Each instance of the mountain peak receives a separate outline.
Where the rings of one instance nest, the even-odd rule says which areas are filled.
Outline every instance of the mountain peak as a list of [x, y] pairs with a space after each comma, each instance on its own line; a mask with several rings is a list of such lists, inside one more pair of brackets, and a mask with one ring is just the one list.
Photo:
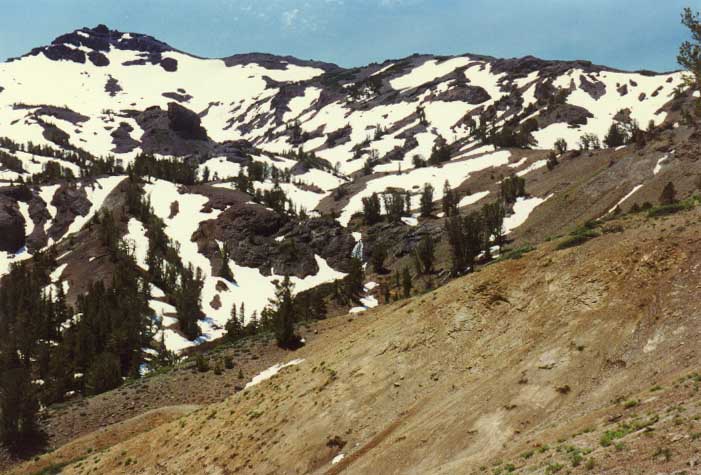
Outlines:
[[166, 51], [175, 50], [169, 45], [151, 36], [143, 34], [122, 32], [118, 30], [112, 30], [107, 26], [102, 23], [93, 28], [84, 27], [71, 33], [60, 36], [53, 41], [51, 45], [70, 44], [76, 46], [82, 46], [99, 51], [108, 51], [111, 47], [124, 50], [130, 50], [147, 53], [161, 53]]
[[[109, 59], [104, 55], [112, 49], [127, 50], [134, 51], [141, 54], [152, 63], [159, 62], [161, 53], [176, 50], [168, 44], [148, 35], [135, 33], [128, 33], [110, 29], [107, 25], [99, 24], [93, 28], [85, 27], [57, 37], [48, 45], [32, 49], [26, 56], [35, 56], [42, 54], [52, 60], [63, 60], [81, 63], [89, 61], [98, 66], [105, 66], [109, 64]], [[9, 61], [13, 61], [20, 58], [14, 58]]]

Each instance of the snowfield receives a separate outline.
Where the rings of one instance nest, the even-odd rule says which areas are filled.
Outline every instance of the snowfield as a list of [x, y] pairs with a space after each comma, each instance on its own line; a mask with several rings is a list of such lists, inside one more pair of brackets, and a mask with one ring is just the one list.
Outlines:
[[[199, 111], [214, 103], [202, 122], [215, 140], [238, 139], [225, 131], [232, 103], [252, 104], [267, 91], [265, 76], [282, 83], [309, 80], [323, 73], [321, 69], [287, 64], [285, 69], [267, 69], [255, 63], [227, 67], [221, 59], [204, 59], [173, 51], [163, 53], [161, 57], [177, 60], [177, 72], [168, 72], [159, 65], [148, 64], [124, 66], [124, 63], [141, 60], [141, 52], [113, 48], [105, 54], [111, 64], [97, 68], [88, 61], [83, 64], [70, 61], [52, 61], [42, 54], [7, 63], [0, 63], [0, 81], [6, 88], [0, 96], [0, 121], [7, 129], [3, 134], [22, 142], [31, 141], [36, 144], [51, 145], [42, 135], [43, 128], [31, 117], [32, 109], [13, 109], [13, 103], [65, 106], [90, 118], [78, 124], [61, 123], [59, 127], [71, 136], [70, 141], [94, 154], [105, 156], [113, 151], [111, 131], [104, 128], [105, 122], [127, 122], [134, 128], [133, 137], [140, 137], [139, 129], [135, 122], [121, 116], [119, 111], [156, 105], [165, 109], [172, 99], [161, 95], [183, 89], [192, 97], [186, 106]], [[122, 89], [112, 96], [105, 91], [105, 86], [112, 77]], [[56, 118], [43, 116], [44, 121], [59, 124]], [[122, 156], [128, 160], [137, 155], [135, 151]]]
[[364, 190], [354, 195], [344, 208], [338, 220], [343, 226], [347, 226], [352, 215], [362, 211], [362, 199], [370, 196], [374, 193], [381, 193], [390, 188], [400, 188], [408, 191], [419, 192], [425, 183], [431, 184], [434, 189], [434, 200], [442, 200], [444, 183], [448, 181], [451, 187], [455, 188], [468, 178], [473, 173], [492, 167], [496, 167], [508, 164], [511, 153], [503, 150], [483, 155], [484, 156], [462, 160], [454, 160], [446, 163], [441, 167], [427, 167], [414, 169], [401, 174], [388, 175], [368, 181]]
[[[532, 103], [535, 118], [544, 110], [538, 87], [551, 80], [555, 88], [571, 89], [566, 101], [591, 113], [585, 124], [573, 126], [559, 121], [533, 132], [537, 148], [549, 149], [562, 137], [573, 150], [584, 133], [593, 133], [603, 139], [618, 112], [627, 108], [643, 130], [666, 119], [665, 107], [682, 81], [682, 73], [653, 75], [607, 71], [586, 73], [579, 63], [560, 68], [556, 78], [522, 63], [467, 56], [443, 58], [416, 56], [356, 70], [337, 69], [310, 62], [298, 66], [280, 58], [228, 60], [200, 58], [170, 49], [160, 56], [176, 68], [151, 63], [146, 53], [112, 47], [104, 52], [108, 65], [49, 59], [43, 52], [0, 64], [0, 137], [56, 148], [63, 137], [48, 140], [54, 127], [66, 134], [70, 145], [102, 157], [113, 156], [123, 165], [129, 165], [142, 150], [141, 145], [127, 153], [116, 153], [113, 134], [123, 123], [131, 140], [147, 143], [150, 126], [140, 113], [153, 105], [165, 110], [175, 101], [198, 116], [211, 141], [194, 146], [190, 157], [201, 179], [207, 170], [211, 186], [235, 190], [234, 178], [246, 169], [248, 159], [291, 172], [291, 182], [275, 184], [270, 180], [252, 182], [255, 189], [265, 191], [279, 186], [298, 210], [319, 213], [321, 200], [336, 201], [335, 189], [354, 180], [356, 185], [342, 190], [351, 190], [337, 220], [347, 228], [353, 215], [362, 211], [362, 199], [396, 189], [409, 193], [415, 206], [424, 184], [433, 186], [435, 202], [441, 201], [445, 182], [455, 189], [478, 172], [502, 167], [523, 177], [547, 167], [547, 160], [536, 160], [531, 153], [517, 160], [510, 151], [483, 144], [467, 129], [472, 117], [491, 106], [497, 110], [494, 124], [501, 125]], [[259, 270], [228, 261], [234, 277], [230, 282], [216, 276], [209, 259], [192, 239], [204, 221], [217, 219], [223, 211], [206, 207], [210, 199], [167, 181], [155, 179], [143, 186], [157, 216], [163, 220], [166, 234], [177, 244], [183, 264], [202, 270], [201, 337], [190, 342], [177, 331], [176, 311], [162, 290], [152, 286], [149, 304], [159, 328], [155, 340], [163, 339], [167, 348], [175, 352], [223, 336], [233, 308], [244, 304], [246, 322], [265, 308], [273, 296], [279, 275], [264, 276]], [[72, 157], [54, 158], [0, 147], [1, 151], [18, 158], [22, 166], [0, 165], [0, 182], [26, 181], [55, 161], [79, 178], [82, 169]], [[122, 175], [77, 181], [92, 205], [85, 216], [75, 216], [63, 238], [79, 231], [100, 211], [109, 195], [127, 178]], [[130, 217], [124, 239], [130, 244], [137, 265], [145, 271], [149, 242], [143, 222]], [[303, 278], [291, 277], [296, 293], [345, 277], [316, 254], [317, 273]], [[503, 220], [506, 235], [522, 225], [548, 197], [518, 197], [511, 214]], [[56, 223], [59, 212], [53, 201], [62, 185], [35, 185], [37, 196], [46, 203], [45, 233]], [[450, 144], [452, 158], [438, 166], [415, 167], [416, 158], [428, 159], [438, 144]], [[7, 274], [12, 264], [32, 257], [25, 246], [14, 254], [0, 251], [0, 276]], [[312, 152], [328, 162], [307, 170], [287, 152]], [[16, 201], [26, 237], [36, 230], [28, 202]], [[353, 313], [361, 313], [380, 304], [371, 292], [377, 284], [370, 282]], [[297, 360], [274, 366], [252, 379], [246, 389], [274, 376], [281, 368], [302, 362]], [[490, 197], [487, 190], [460, 197], [459, 207], [470, 206]], [[45, 290], [55, 294], [65, 269], [65, 262], [54, 271]], [[663, 173], [671, 157], [666, 155], [655, 161], [653, 176]], [[352, 255], [362, 257], [365, 245], [359, 232], [352, 233], [357, 242]], [[419, 226], [418, 214], [401, 218], [404, 226]], [[357, 174], [371, 158], [372, 175], [359, 179]], [[643, 185], [636, 185], [610, 211], [632, 197]], [[65, 44], [66, 48], [90, 53], [90, 47]], [[511, 102], [510, 90], [518, 91], [520, 99]], [[154, 128], [174, 126], [165, 119]], [[89, 39], [90, 29], [77, 34]], [[124, 33], [123, 40], [137, 35]]]
[[[575, 148], [584, 133], [595, 133], [602, 141], [619, 110], [627, 108], [631, 110], [631, 118], [637, 121], [644, 130], [651, 121], [658, 125], [666, 118], [666, 113], [658, 111], [672, 98], [675, 88], [682, 83], [682, 73], [674, 73], [652, 77], [634, 73], [603, 72], [592, 75], [585, 74], [582, 70], [572, 69], [555, 81], [555, 87], [568, 88], [572, 80], [579, 85], [583, 78], [589, 81], [595, 80], [604, 84], [607, 94], [595, 100], [589, 93], [578, 87], [568, 96], [567, 103], [585, 108], [594, 115], [584, 126], [572, 128], [562, 123], [553, 124], [533, 134], [540, 148], [554, 148], [555, 141], [559, 138], [565, 138], [570, 148]], [[620, 95], [617, 85], [627, 85], [628, 94]], [[642, 94], [646, 96], [641, 100]]]
[[94, 184], [83, 185], [83, 189], [85, 190], [87, 197], [91, 204], [91, 208], [86, 216], [76, 216], [69, 228], [66, 235], [72, 234], [81, 230], [86, 223], [101, 209], [105, 199], [126, 177], [124, 176], [109, 176], [111, 177], [100, 178], [96, 179]]
[[[201, 222], [217, 218], [221, 211], [216, 210], [206, 213], [201, 211], [209, 199], [202, 195], [180, 192], [177, 185], [161, 180], [155, 180], [151, 183], [144, 186], [146, 194], [151, 196], [151, 201], [155, 214], [164, 220], [167, 235], [180, 245], [180, 255], [185, 265], [191, 265], [202, 270], [204, 281], [201, 297], [201, 306], [206, 318], [200, 325], [203, 335], [199, 341], [206, 341], [223, 336], [225, 332], [225, 326], [230, 317], [232, 306], [238, 307], [244, 302], [246, 311], [246, 321], [249, 321], [253, 312], [260, 313], [269, 303], [275, 292], [274, 280], [282, 280], [283, 276], [278, 275], [264, 276], [259, 269], [241, 266], [232, 260], [228, 261], [236, 282], [229, 282], [214, 275], [209, 259], [199, 252], [197, 243], [191, 240]], [[323, 258], [315, 256], [319, 271], [315, 274], [305, 278], [291, 277], [296, 293], [342, 278], [347, 274], [332, 269]], [[165, 330], [166, 344], [170, 350], [179, 351], [198, 342], [181, 341], [179, 335], [171, 335]], [[219, 309], [211, 305], [217, 299], [219, 303]], [[138, 235], [138, 226], [134, 224], [134, 235]], [[218, 290], [218, 284], [227, 290]], [[148, 246], [147, 242], [142, 241], [142, 245]], [[172, 215], [175, 208], [179, 211]], [[128, 235], [132, 236], [132, 229]]]
[[124, 236], [124, 240], [132, 246], [136, 262], [138, 266], [145, 270], [149, 270], [146, 261], [149, 245], [148, 239], [146, 235], [146, 231], [142, 223], [138, 220], [134, 218], [131, 218], [128, 223], [128, 233]]
[[528, 218], [534, 209], [546, 201], [549, 197], [544, 198], [533, 197], [527, 198], [519, 197], [513, 207], [513, 214], [505, 218], [503, 223], [504, 233], [508, 234], [523, 224]]

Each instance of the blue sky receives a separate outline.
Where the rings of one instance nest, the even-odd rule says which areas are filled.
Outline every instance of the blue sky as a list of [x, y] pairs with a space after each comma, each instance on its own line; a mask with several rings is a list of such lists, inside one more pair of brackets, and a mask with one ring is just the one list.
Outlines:
[[504, 57], [534, 55], [549, 59], [585, 59], [623, 69], [673, 70], [677, 68], [675, 59], [678, 46], [687, 34], [679, 22], [681, 9], [691, 0], [128, 0], [3, 0], [0, 20], [0, 59], [24, 54], [33, 47], [49, 43], [56, 36], [83, 26], [94, 26], [101, 23], [123, 31], [148, 33], [180, 49], [205, 57], [220, 57], [243, 52], [267, 52], [328, 61], [352, 67], [416, 53], [457, 54], [469, 52]]

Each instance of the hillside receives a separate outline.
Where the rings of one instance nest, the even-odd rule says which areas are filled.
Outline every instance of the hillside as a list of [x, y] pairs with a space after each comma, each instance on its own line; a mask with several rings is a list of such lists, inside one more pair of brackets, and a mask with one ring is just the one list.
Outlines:
[[[475, 54], [446, 57], [421, 54], [350, 69], [323, 62], [255, 53], [213, 59], [193, 56], [145, 34], [119, 32], [103, 25], [73, 31], [0, 65], [0, 335], [0, 392], [20, 394], [15, 405], [38, 409], [39, 443], [0, 449], [0, 469], [30, 474], [70, 463], [64, 473], [185, 473], [195, 465], [213, 473], [506, 473], [512, 464], [526, 473], [555, 473], [559, 462], [584, 471], [591, 462], [602, 473], [621, 473], [627, 463], [645, 474], [652, 466], [669, 471], [698, 460], [690, 445], [698, 437], [694, 339], [698, 337], [695, 299], [701, 174], [698, 94], [685, 87], [683, 73], [626, 72], [584, 61], [547, 61], [532, 57], [501, 59]], [[246, 388], [268, 369], [287, 361], [277, 377]], [[618, 431], [608, 445], [599, 443], [606, 430]]]
[[[495, 473], [554, 473], [558, 463], [577, 473], [628, 473], [673, 472], [699, 463], [695, 441], [699, 434], [698, 353], [696, 346], [700, 331], [697, 298], [699, 274], [699, 208], [654, 220], [641, 215], [624, 216], [604, 223], [604, 234], [579, 247], [556, 251], [557, 240], [543, 245], [519, 259], [497, 263], [432, 292], [368, 312], [294, 354], [296, 365], [281, 370], [279, 375], [215, 404], [67, 466], [62, 473], [186, 473], [195, 465], [205, 473], [481, 473], [487, 468]], [[31, 464], [16, 473], [31, 473]]]
[[[182, 265], [201, 269], [204, 279], [201, 311], [214, 322], [200, 329], [210, 339], [220, 336], [232, 304], [250, 298], [248, 311], [262, 311], [272, 293], [272, 280], [286, 273], [296, 276], [298, 291], [335, 280], [348, 272], [347, 254], [355, 239], [366, 239], [364, 259], [371, 257], [373, 237], [351, 223], [366, 197], [392, 189], [408, 194], [404, 236], [417, 224], [421, 187], [431, 184], [434, 202], [441, 203], [446, 182], [461, 195], [460, 208], [496, 200], [500, 180], [513, 173], [526, 177], [531, 200], [520, 205], [510, 227], [514, 229], [564, 181], [558, 177], [542, 190], [529, 185], [545, 171], [547, 155], [529, 149], [551, 149], [558, 138], [572, 151], [583, 135], [594, 133], [602, 140], [614, 121], [622, 127], [673, 124], [687, 95], [677, 90], [682, 74], [627, 73], [584, 62], [543, 61], [532, 57], [505, 60], [476, 55], [453, 57], [416, 56], [348, 70], [325, 63], [254, 54], [217, 59], [196, 58], [147, 35], [118, 32], [103, 25], [74, 31], [0, 66], [1, 153], [0, 179], [9, 184], [32, 180], [30, 190], [3, 189], [0, 219], [0, 274], [8, 273], [10, 263], [26, 259], [77, 232], [95, 216], [127, 174], [127, 168], [143, 162], [136, 156], [173, 157], [183, 161], [184, 179], [161, 173], [142, 190], [182, 254]], [[251, 218], [264, 211], [231, 211], [231, 205], [248, 199], [223, 190], [247, 191], [253, 201], [275, 208], [276, 213], [303, 212], [311, 216], [333, 215], [344, 230], [330, 225], [314, 226], [314, 233], [333, 239], [330, 247], [319, 242], [302, 260], [289, 254], [290, 219], [265, 216], [266, 225], [251, 230]], [[253, 283], [228, 293], [217, 292], [217, 248], [227, 243], [232, 247], [232, 272], [246, 276], [238, 284]], [[149, 244], [141, 217], [131, 216], [124, 238], [132, 242], [141, 266]], [[189, 344], [170, 334], [168, 348], [178, 350]], [[212, 187], [179, 188], [199, 181]], [[73, 273], [74, 258], [68, 261], [67, 278]], [[66, 280], [59, 271], [51, 280]], [[69, 302], [76, 299], [68, 285]], [[153, 173], [146, 165], [139, 173]], [[296, 245], [309, 241], [303, 235]]]

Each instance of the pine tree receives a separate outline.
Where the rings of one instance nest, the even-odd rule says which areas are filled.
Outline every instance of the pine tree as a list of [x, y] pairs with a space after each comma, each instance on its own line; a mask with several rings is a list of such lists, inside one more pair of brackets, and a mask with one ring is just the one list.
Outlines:
[[373, 268], [374, 272], [378, 274], [383, 274], [387, 271], [384, 266], [384, 262], [387, 256], [387, 250], [385, 245], [380, 242], [376, 242], [372, 250], [371, 257], [371, 261]]
[[[503, 240], [504, 236], [503, 231], [503, 223], [505, 215], [505, 211], [504, 208], [500, 202], [493, 203], [484, 205], [482, 209], [482, 218], [485, 228], [488, 232], [488, 237], [493, 238], [495, 243], [500, 247], [503, 245]], [[487, 243], [487, 255], [490, 255], [489, 250], [489, 246]]]
[[467, 266], [465, 259], [465, 238], [463, 232], [461, 216], [457, 215], [458, 216], [453, 216], [446, 220], [445, 227], [451, 251], [451, 257], [452, 267], [451, 272], [453, 276], [461, 275]]
[[412, 286], [412, 279], [411, 274], [408, 268], [409, 267], [405, 267], [402, 272], [402, 284], [403, 294], [404, 298], [408, 298], [411, 296]]
[[422, 238], [422, 239], [415, 250], [414, 256], [417, 273], [423, 275], [432, 273], [435, 259], [435, 247], [432, 235], [428, 234]]
[[560, 138], [558, 139], [557, 139], [554, 145], [558, 155], [562, 156], [563, 154], [567, 152], [568, 148], [568, 145], [564, 138]]
[[115, 354], [109, 353], [101, 353], [95, 360], [86, 376], [86, 389], [89, 394], [99, 394], [117, 387], [121, 385], [122, 381], [122, 376], [119, 359]]
[[230, 317], [225, 326], [227, 338], [233, 341], [237, 340], [243, 336], [243, 328], [240, 320], [237, 315], [237, 310], [236, 305], [234, 302], [230, 313]]
[[384, 201], [385, 212], [390, 222], [399, 222], [405, 213], [405, 205], [406, 203], [401, 193], [397, 191], [391, 191], [382, 195], [383, 203]]
[[489, 234], [485, 227], [485, 224], [479, 212], [472, 212], [463, 219], [462, 228], [463, 226], [464, 251], [465, 255], [464, 260], [467, 268], [474, 270], [475, 262], [482, 251], [489, 247], [489, 240], [485, 237]]
[[684, 41], [680, 47], [677, 59], [679, 64], [692, 74], [690, 77], [685, 78], [688, 86], [692, 87], [696, 90], [701, 90], [701, 19], [698, 13], [692, 11], [692, 9], [687, 7], [682, 11], [682, 24], [688, 28], [691, 34], [691, 41]]
[[4, 370], [0, 375], [0, 441], [12, 447], [19, 447], [36, 435], [36, 414], [38, 410], [38, 404], [35, 392], [30, 380], [27, 368], [15, 367]]
[[605, 145], [609, 148], [615, 148], [624, 145], [626, 140], [626, 136], [624, 132], [618, 124], [615, 122], [612, 123], [606, 136], [604, 140]]
[[428, 217], [432, 215], [433, 209], [433, 197], [434, 189], [432, 185], [427, 182], [424, 186], [420, 201], [420, 212], [422, 217]]
[[204, 356], [203, 354], [199, 353], [198, 353], [196, 357], [196, 367], [198, 372], [204, 373], [209, 371], [210, 367], [209, 363], [209, 359]]
[[520, 197], [525, 196], [525, 179], [514, 174], [502, 180], [500, 187], [501, 196], [505, 203], [510, 204], [515, 203], [517, 198]]
[[369, 197], [362, 199], [364, 220], [366, 225], [373, 225], [381, 220], [381, 206], [379, 197], [375, 192]]
[[300, 339], [295, 333], [294, 329], [295, 315], [294, 311], [293, 290], [294, 287], [287, 274], [281, 282], [275, 280], [275, 297], [269, 301], [273, 306], [274, 330], [277, 343], [280, 347], [287, 348], [292, 348], [299, 344]]
[[362, 263], [356, 258], [351, 258], [350, 270], [343, 280], [345, 297], [350, 300], [357, 298], [363, 290], [364, 274]]
[[444, 186], [442, 203], [443, 211], [446, 217], [450, 217], [457, 213], [457, 207], [458, 203], [457, 198], [450, 185], [446, 179]]
[[383, 302], [386, 304], [390, 303], [391, 300], [390, 295], [390, 287], [386, 282], [382, 282], [380, 285], [380, 292], [383, 298]]
[[230, 248], [228, 243], [224, 243], [220, 249], [220, 253], [222, 261], [220, 272], [220, 276], [224, 279], [230, 282], [234, 282], [234, 277], [229, 264], [230, 258]]
[[200, 336], [201, 332], [197, 323], [202, 315], [200, 308], [200, 297], [203, 284], [203, 280], [201, 276], [201, 271], [198, 267], [196, 274], [190, 266], [181, 273], [180, 284], [177, 288], [175, 294], [175, 305], [177, 312], [180, 329], [189, 340], [193, 340]]
[[429, 164], [434, 165], [438, 165], [442, 163], [450, 160], [451, 156], [451, 150], [449, 146], [444, 141], [440, 141], [439, 143], [434, 146], [432, 153], [428, 160]]

